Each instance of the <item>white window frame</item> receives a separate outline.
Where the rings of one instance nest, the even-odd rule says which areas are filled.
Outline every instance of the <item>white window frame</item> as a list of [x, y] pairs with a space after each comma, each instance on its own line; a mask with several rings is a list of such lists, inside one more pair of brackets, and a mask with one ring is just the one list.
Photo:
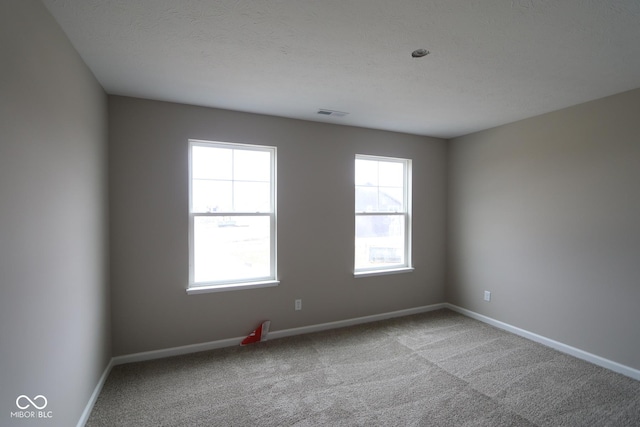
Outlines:
[[[404, 172], [403, 187], [403, 211], [359, 211], [355, 210], [354, 225], [354, 239], [356, 238], [355, 233], [355, 219], [359, 216], [384, 216], [395, 215], [404, 216], [404, 262], [392, 265], [387, 265], [379, 267], [355, 268], [355, 251], [354, 254], [354, 277], [365, 277], [375, 275], [393, 274], [410, 272], [414, 270], [412, 263], [412, 244], [411, 240], [412, 230], [412, 186], [412, 160], [410, 159], [380, 156], [360, 154], [355, 154], [355, 160], [370, 160], [380, 162], [385, 162], [402, 163]], [[356, 204], [355, 197], [355, 183], [354, 186], [354, 208]]]
[[[189, 184], [189, 280], [187, 290], [187, 294], [194, 294], [276, 286], [280, 283], [277, 278], [277, 229], [276, 209], [277, 205], [276, 198], [276, 158], [277, 151], [276, 147], [241, 143], [210, 141], [190, 139], [188, 148]], [[192, 193], [193, 175], [192, 164], [193, 146], [213, 147], [240, 150], [269, 152], [271, 156], [270, 193], [271, 204], [269, 212], [220, 211], [216, 212], [193, 212]], [[224, 216], [228, 217], [241, 216], [269, 217], [270, 221], [270, 274], [266, 276], [247, 279], [201, 282], [194, 282], [194, 226], [196, 217], [211, 217]]]

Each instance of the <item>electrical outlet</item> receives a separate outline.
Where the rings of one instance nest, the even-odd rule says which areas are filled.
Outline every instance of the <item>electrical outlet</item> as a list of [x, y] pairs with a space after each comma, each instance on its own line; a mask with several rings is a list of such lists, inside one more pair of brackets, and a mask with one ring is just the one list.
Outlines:
[[489, 291], [484, 291], [484, 300], [486, 301], [490, 301], [491, 299], [491, 292]]
[[302, 300], [300, 299], [296, 299], [295, 302], [295, 310], [298, 311], [302, 309]]

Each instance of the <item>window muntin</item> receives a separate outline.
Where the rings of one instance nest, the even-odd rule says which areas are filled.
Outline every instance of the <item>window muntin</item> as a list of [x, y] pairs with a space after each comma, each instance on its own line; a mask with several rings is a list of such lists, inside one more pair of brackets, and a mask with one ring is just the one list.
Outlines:
[[356, 155], [355, 164], [355, 273], [380, 271], [411, 267], [410, 248], [410, 231], [411, 227], [410, 206], [411, 160], [363, 155]]
[[189, 288], [222, 286], [230, 284], [256, 283], [276, 280], [275, 155], [275, 147], [191, 140], [189, 145], [190, 221], [190, 267]]

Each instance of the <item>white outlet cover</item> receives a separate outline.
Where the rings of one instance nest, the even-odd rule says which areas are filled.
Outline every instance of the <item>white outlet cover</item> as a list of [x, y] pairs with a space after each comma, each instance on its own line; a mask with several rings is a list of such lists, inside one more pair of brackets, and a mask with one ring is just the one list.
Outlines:
[[491, 292], [489, 291], [484, 291], [484, 300], [486, 301], [490, 301], [491, 299]]

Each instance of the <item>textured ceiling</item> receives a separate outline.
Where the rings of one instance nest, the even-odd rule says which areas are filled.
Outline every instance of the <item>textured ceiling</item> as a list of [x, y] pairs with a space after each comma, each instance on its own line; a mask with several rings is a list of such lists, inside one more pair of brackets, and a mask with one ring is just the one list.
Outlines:
[[[640, 0], [632, 0], [306, 0], [42, 0], [108, 93], [304, 119], [450, 138], [640, 87]], [[318, 108], [350, 112], [345, 118], [317, 115]], [[411, 58], [411, 52], [421, 47], [431, 51], [425, 58]]]

